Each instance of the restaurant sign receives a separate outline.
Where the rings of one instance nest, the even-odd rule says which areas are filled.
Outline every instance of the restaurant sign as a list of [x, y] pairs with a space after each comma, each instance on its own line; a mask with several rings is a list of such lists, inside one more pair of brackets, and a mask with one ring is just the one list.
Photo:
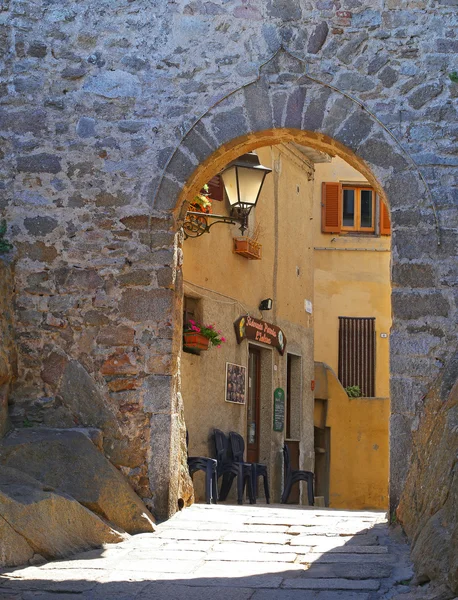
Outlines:
[[275, 325], [266, 322], [247, 315], [245, 315], [236, 320], [234, 324], [237, 341], [239, 344], [245, 339], [251, 340], [266, 344], [277, 348], [281, 355], [283, 355], [286, 347], [286, 337], [281, 329]]

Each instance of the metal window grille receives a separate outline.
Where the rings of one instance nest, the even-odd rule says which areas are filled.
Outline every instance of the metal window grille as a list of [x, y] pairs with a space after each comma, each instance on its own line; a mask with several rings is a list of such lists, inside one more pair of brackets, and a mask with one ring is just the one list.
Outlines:
[[338, 377], [344, 387], [359, 385], [363, 397], [375, 397], [375, 318], [361, 318], [339, 317], [339, 356]]

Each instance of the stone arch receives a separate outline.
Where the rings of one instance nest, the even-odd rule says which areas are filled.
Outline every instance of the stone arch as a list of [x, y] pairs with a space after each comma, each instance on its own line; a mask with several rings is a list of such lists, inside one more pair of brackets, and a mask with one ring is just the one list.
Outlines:
[[[392, 302], [393, 324], [391, 341], [395, 340], [396, 354], [391, 349], [391, 397], [392, 407], [390, 431], [390, 504], [393, 509], [397, 504], [408, 467], [412, 430], [415, 419], [415, 402], [405, 402], [405, 393], [411, 393], [414, 364], [407, 364], [405, 353], [415, 356], [415, 332], [409, 331], [408, 322], [431, 314], [448, 319], [452, 311], [452, 303], [440, 287], [440, 281], [430, 265], [440, 258], [437, 223], [430, 193], [414, 162], [385, 127], [356, 100], [326, 84], [297, 73], [297, 64], [291, 68], [291, 59], [282, 72], [285, 56], [278, 56], [272, 65], [253, 82], [240, 88], [217, 103], [191, 127], [171, 155], [160, 180], [152, 205], [152, 214], [172, 213], [177, 230], [185, 214], [186, 199], [193, 196], [203, 184], [233, 158], [255, 148], [287, 141], [294, 141], [342, 158], [366, 176], [390, 209], [392, 225]], [[429, 253], [417, 254], [417, 223], [421, 225], [424, 245]], [[175, 287], [175, 314], [180, 314], [182, 291], [178, 282]], [[173, 498], [180, 486], [179, 482], [171, 482], [169, 506], [174, 506]], [[423, 268], [427, 278], [423, 285], [411, 284]], [[176, 326], [175, 348], [179, 347], [181, 332]]]

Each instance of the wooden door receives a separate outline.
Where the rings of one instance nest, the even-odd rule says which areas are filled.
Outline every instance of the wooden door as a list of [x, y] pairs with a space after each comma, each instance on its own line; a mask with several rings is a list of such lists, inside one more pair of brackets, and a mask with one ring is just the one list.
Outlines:
[[261, 371], [260, 367], [261, 357], [260, 350], [251, 346], [249, 349], [248, 382], [247, 415], [247, 462], [259, 462], [259, 447], [260, 425], [260, 383]]

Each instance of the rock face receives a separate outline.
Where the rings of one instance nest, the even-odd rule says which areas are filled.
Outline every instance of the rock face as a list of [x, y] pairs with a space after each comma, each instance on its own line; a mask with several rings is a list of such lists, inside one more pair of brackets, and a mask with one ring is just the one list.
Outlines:
[[447, 584], [455, 594], [458, 594], [458, 436], [458, 353], [456, 353], [431, 391], [427, 395], [420, 425], [413, 439], [413, 449], [411, 466], [397, 512], [398, 517], [412, 543], [412, 556], [419, 581], [437, 580]]
[[104, 544], [122, 541], [126, 537], [68, 495], [51, 490], [36, 480], [14, 469], [0, 466], [0, 554], [0, 566], [13, 566], [27, 563], [36, 553], [47, 559], [61, 558], [77, 552]]
[[3, 440], [0, 446], [0, 464], [14, 468], [29, 475], [42, 483], [70, 496], [93, 512], [130, 534], [154, 531], [154, 519], [122, 475], [103, 455], [86, 435], [76, 430], [56, 430], [41, 428], [15, 431]]

